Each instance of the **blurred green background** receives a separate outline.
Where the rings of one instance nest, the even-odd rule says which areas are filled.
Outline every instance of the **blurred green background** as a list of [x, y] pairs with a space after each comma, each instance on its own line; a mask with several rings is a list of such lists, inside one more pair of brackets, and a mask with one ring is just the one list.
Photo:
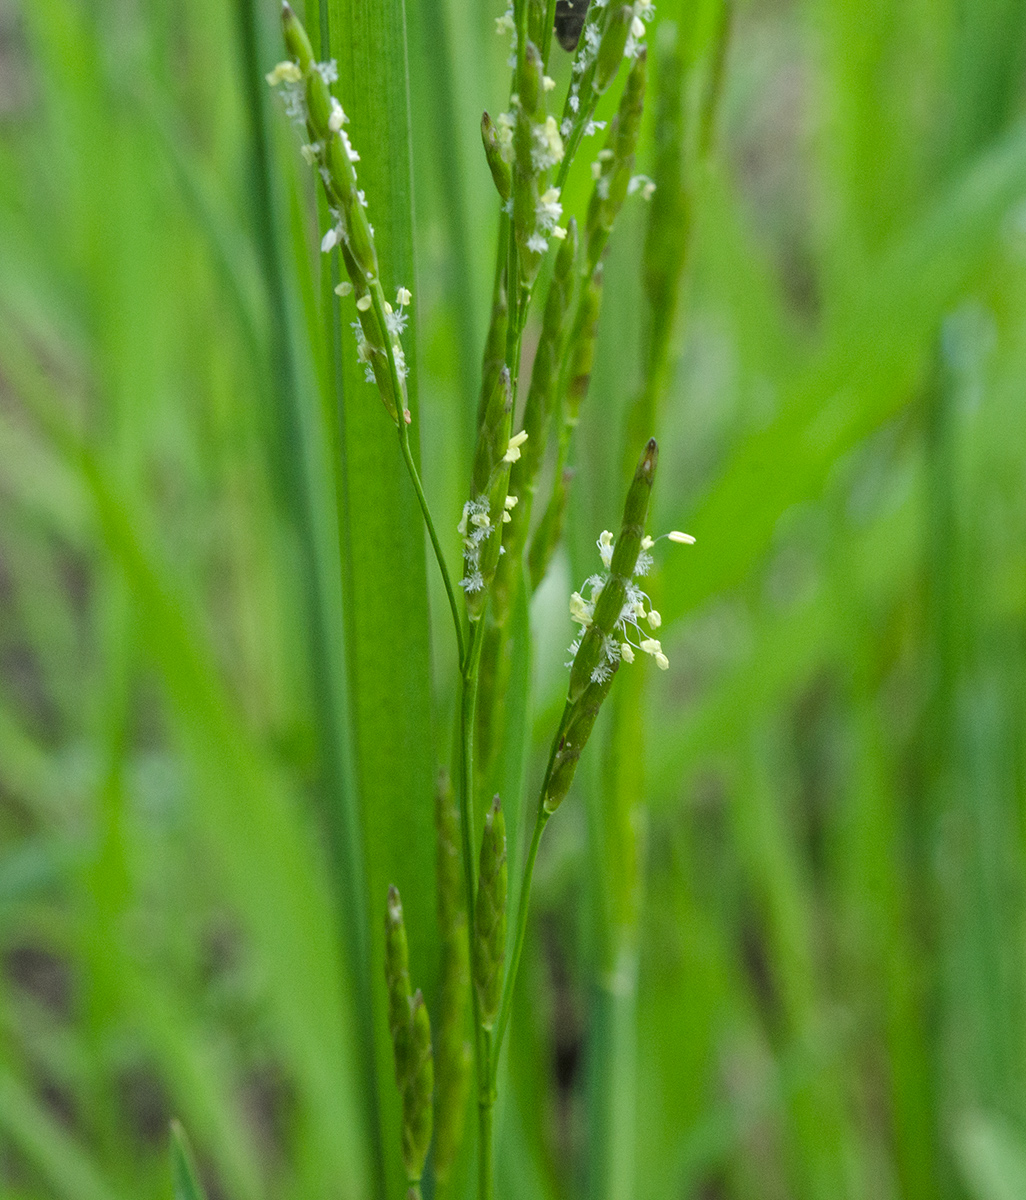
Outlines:
[[[649, 206], [633, 196], [612, 239], [597, 371], [579, 429], [567, 551], [535, 598], [528, 779], [535, 778], [562, 703], [567, 594], [594, 568], [593, 538], [618, 520], [628, 414], [660, 319], [672, 328], [655, 432], [663, 449], [651, 531], [686, 528], [698, 545], [670, 548], [653, 583], [672, 668], [605, 718], [543, 850], [500, 1104], [499, 1196], [701, 1200], [1012, 1200], [1026, 1196], [1026, 405], [1026, 4], [1016, 0], [687, 0], [663, 0], [652, 34], [656, 77], [638, 163], [660, 185]], [[167, 1122], [182, 1119], [216, 1200], [399, 1197], [395, 1103], [381, 1015], [378, 953], [384, 884], [400, 882], [409, 919], [414, 975], [432, 1001], [437, 969], [430, 798], [435, 767], [447, 757], [455, 667], [448, 618], [382, 408], [357, 379], [353, 343], [320, 273], [313, 191], [289, 126], [262, 79], [281, 54], [274, 0], [0, 0], [0, 1186], [9, 1197], [114, 1200], [168, 1194]], [[504, 108], [509, 80], [491, 1], [418, 0], [400, 1], [324, 0], [306, 19], [330, 33], [383, 247], [386, 285], [414, 291], [416, 409], [426, 488], [455, 563], [492, 269], [497, 206], [476, 136], [481, 108]], [[626, 916], [609, 897], [635, 854], [644, 866]], [[679, 239], [645, 249], [650, 213], [671, 213]], [[587, 151], [565, 194], [568, 211], [587, 201]]]

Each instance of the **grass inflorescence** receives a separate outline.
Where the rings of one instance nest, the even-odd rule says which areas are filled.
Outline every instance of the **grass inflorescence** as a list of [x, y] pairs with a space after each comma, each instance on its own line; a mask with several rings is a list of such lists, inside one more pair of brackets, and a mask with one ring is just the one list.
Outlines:
[[153, 3], [45, 1], [0, 8], [0, 1184], [15, 1200], [132, 1200], [171, 1189], [178, 1200], [587, 1197], [998, 1200], [1023, 1192], [1022, 809], [1022, 220], [1022, 12], [1000, 0], [912, 6], [725, 0], [517, 0], [512, 5], [325, 0]]

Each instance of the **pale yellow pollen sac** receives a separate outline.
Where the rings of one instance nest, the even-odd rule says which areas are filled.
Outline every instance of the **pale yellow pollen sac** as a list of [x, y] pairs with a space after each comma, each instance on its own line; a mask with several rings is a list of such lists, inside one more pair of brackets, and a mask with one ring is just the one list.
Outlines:
[[334, 291], [335, 294], [341, 297], [351, 294], [353, 290], [353, 285], [348, 281], [344, 280], [335, 286]]
[[649, 550], [654, 544], [654, 540], [650, 535], [646, 535], [642, 538], [641, 545], [641, 549], [645, 551]]
[[357, 300], [356, 305], [357, 309], [362, 312], [368, 311], [372, 305], [372, 298], [369, 293], [362, 296]]
[[283, 83], [299, 83], [302, 79], [302, 72], [296, 63], [287, 60], [278, 63], [265, 77], [268, 84], [273, 88]]
[[517, 461], [521, 456], [520, 448], [527, 439], [529, 434], [525, 431], [521, 431], [510, 438], [507, 449], [503, 457], [503, 461], [511, 464]]
[[330, 131], [337, 134], [342, 128], [343, 124], [347, 123], [348, 119], [342, 107], [336, 99], [332, 97], [332, 110], [330, 114], [328, 123]]
[[621, 660], [629, 664], [633, 663], [635, 659], [633, 649], [629, 643], [623, 642], [620, 647]]
[[658, 667], [662, 670], [668, 670], [669, 666], [669, 661], [666, 655], [662, 652], [658, 652], [653, 656]]
[[559, 129], [559, 124], [551, 114], [545, 121], [545, 135], [548, 146], [555, 162], [561, 161], [564, 156], [564, 148]]
[[410, 305], [412, 301], [412, 295], [409, 289], [400, 286], [397, 291], [397, 302], [400, 307], [402, 307]]
[[564, 240], [567, 235], [566, 229], [557, 225], [552, 231], [552, 236], [559, 240]]
[[504, 507], [508, 510], [515, 508], [519, 502], [519, 496], [515, 494], [507, 494], [504, 503]]
[[648, 623], [652, 629], [658, 629], [661, 625], [661, 616], [659, 612], [653, 609], [648, 614], [647, 619]]
[[672, 531], [666, 535], [670, 541], [680, 544], [695, 544], [695, 539], [692, 535], [679, 531]]
[[644, 652], [653, 655], [661, 654], [661, 644], [658, 639], [651, 638], [640, 641], [640, 649]]
[[592, 622], [593, 614], [593, 607], [585, 602], [579, 593], [573, 592], [570, 598], [570, 616], [573, 621], [585, 627], [589, 626]]
[[511, 523], [512, 519], [511, 513], [507, 510], [504, 510], [502, 514], [502, 519], [503, 523]]
[[614, 544], [614, 536], [611, 531], [606, 530], [601, 533], [597, 544], [603, 564], [608, 571], [611, 564]]
[[554, 90], [556, 86], [556, 81], [552, 78], [546, 75], [545, 74], [542, 81], [543, 91], [548, 92]]

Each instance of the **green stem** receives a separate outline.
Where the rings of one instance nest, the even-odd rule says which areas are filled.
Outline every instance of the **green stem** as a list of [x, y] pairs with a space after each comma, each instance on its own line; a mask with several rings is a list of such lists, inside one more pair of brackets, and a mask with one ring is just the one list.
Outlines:
[[526, 863], [519, 899], [514, 944], [507, 971], [499, 1017], [496, 1025], [495, 1050], [491, 1070], [493, 1087], [498, 1068], [498, 1057], [510, 1015], [514, 987], [526, 933], [529, 908], [529, 899], [534, 869], [542, 834], [550, 816], [540, 803]]
[[544, 829], [551, 815], [544, 807], [544, 799], [555, 760], [571, 708], [569, 701], [565, 705], [552, 745], [548, 762], [540, 791], [535, 825], [525, 867], [518, 903], [514, 943], [507, 970], [492, 1051], [490, 1084], [493, 1091], [497, 1073], [499, 1056], [510, 1016], [513, 994], [528, 923], [530, 894], [535, 863]]
[[[476, 843], [474, 827], [473, 739], [479, 664], [484, 638], [484, 617], [471, 626], [469, 644], [461, 672], [459, 760], [460, 764], [460, 780], [461, 844], [467, 904], [467, 933], [470, 964], [474, 962], [476, 871], [474, 852]], [[470, 984], [473, 1026], [475, 1033], [475, 1072], [480, 1096], [488, 1082], [488, 1035], [481, 1025], [479, 1001], [472, 971]], [[478, 1159], [488, 1158], [490, 1175], [490, 1141], [486, 1151], [483, 1144]]]
[[465, 880], [467, 889], [468, 929], [471, 939], [471, 955], [473, 955], [473, 943], [474, 899], [476, 895], [476, 865], [474, 857], [475, 839], [473, 801], [473, 739], [479, 664], [484, 637], [484, 622], [483, 617], [471, 626], [469, 647], [463, 668], [460, 704], [460, 782], [461, 838]]
[[407, 428], [404, 419], [398, 427], [400, 445], [422, 512], [437, 563], [440, 571], [450, 607], [456, 637], [459, 661], [462, 667], [466, 652], [460, 614], [455, 592], [418, 472], [412, 455]]
[[494, 1056], [493, 1035], [492, 1030], [482, 1030], [482, 1046], [484, 1054], [484, 1070], [482, 1076], [483, 1084], [479, 1096], [479, 1200], [492, 1200], [494, 1192], [493, 1145], [494, 1110], [496, 1095], [491, 1063]]
[[421, 1180], [410, 1180], [406, 1200], [422, 1200]]
[[[450, 575], [411, 449], [405, 411], [397, 411], [397, 431], [401, 450], [418, 499], [447, 595], [453, 620], [461, 669], [465, 659], [465, 647], [460, 613]], [[370, 282], [370, 294], [384, 339], [393, 393], [398, 405], [404, 393], [396, 366], [391, 337], [387, 326], [384, 297], [379, 278]]]
[[565, 145], [563, 158], [557, 176], [556, 185], [561, 191], [565, 183], [584, 134], [584, 130], [594, 114], [598, 101], [595, 96], [583, 113], [579, 114], [573, 125], [568, 144]]
[[556, 0], [547, 0], [547, 6], [544, 44], [541, 48], [542, 57], [546, 73], [547, 73], [550, 54], [552, 37], [554, 30]]

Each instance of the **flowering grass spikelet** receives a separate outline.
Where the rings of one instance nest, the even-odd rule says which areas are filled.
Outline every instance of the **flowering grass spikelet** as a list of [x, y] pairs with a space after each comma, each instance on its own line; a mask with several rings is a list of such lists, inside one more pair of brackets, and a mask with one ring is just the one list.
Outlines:
[[466, 596], [467, 610], [471, 620], [478, 620], [484, 609], [487, 592], [503, 550], [502, 531], [509, 513], [506, 506], [511, 464], [516, 461], [527, 436], [524, 432], [511, 436], [512, 394], [509, 368], [503, 366], [497, 375], [479, 432], [471, 481], [470, 498], [465, 504], [458, 528], [464, 547], [464, 573], [461, 585]]
[[521, 447], [528, 438], [528, 432], [522, 431], [510, 438], [505, 454], [503, 456], [503, 461], [510, 464], [518, 461], [521, 456]]
[[[591, 682], [603, 682], [606, 670], [615, 670], [615, 664], [621, 661], [630, 664], [635, 661], [634, 650], [650, 655], [662, 671], [668, 669], [669, 663], [659, 640], [642, 631], [640, 622], [645, 621], [652, 632], [662, 626], [661, 613], [652, 607], [648, 596], [635, 581], [646, 574], [652, 565], [651, 549], [657, 540], [646, 534], [640, 539], [630, 579], [624, 585], [622, 603], [611, 632], [603, 637], [599, 654], [589, 676]], [[606, 529], [596, 542], [603, 565], [603, 572], [589, 577], [580, 592], [573, 592], [570, 598], [570, 619], [587, 629], [595, 623], [596, 605], [610, 579], [615, 552], [615, 544], [612, 533]], [[661, 537], [682, 544], [692, 544], [695, 540], [688, 535], [674, 531]], [[581, 639], [576, 639], [570, 648], [571, 661], [575, 658], [581, 646]]]
[[405, 380], [408, 373], [405, 354], [398, 338], [406, 322], [401, 312], [391, 320], [381, 287], [373, 227], [366, 216], [367, 198], [357, 182], [356, 165], [361, 159], [346, 133], [347, 116], [339, 101], [328, 88], [339, 79], [336, 61], [316, 62], [308, 35], [288, 3], [282, 5], [282, 27], [290, 60], [268, 72], [268, 83], [282, 88], [288, 113], [307, 127], [308, 140], [302, 151], [304, 159], [315, 168], [325, 190], [331, 222], [319, 245], [325, 254], [338, 248], [355, 293], [360, 332], [357, 338], [358, 359], [366, 365], [368, 381], [375, 383], [387, 411], [397, 425], [408, 417]]

